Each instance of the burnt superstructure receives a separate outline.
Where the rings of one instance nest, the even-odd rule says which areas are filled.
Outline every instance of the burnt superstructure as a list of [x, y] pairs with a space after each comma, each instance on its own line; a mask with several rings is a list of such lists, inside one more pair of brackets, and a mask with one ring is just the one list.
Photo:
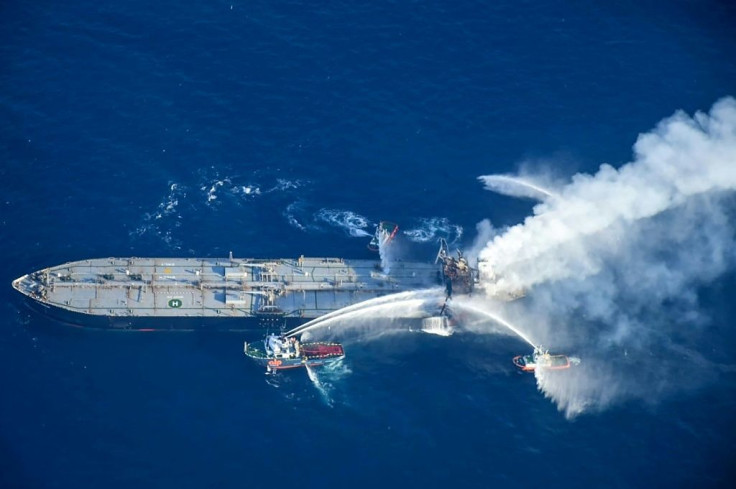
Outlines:
[[471, 267], [467, 260], [459, 249], [457, 252], [457, 258], [453, 257], [449, 252], [447, 243], [444, 239], [440, 239], [440, 248], [435, 262], [441, 265], [441, 275], [444, 286], [445, 285], [447, 297], [451, 297], [455, 293], [464, 295], [472, 293], [478, 276], [477, 269]]

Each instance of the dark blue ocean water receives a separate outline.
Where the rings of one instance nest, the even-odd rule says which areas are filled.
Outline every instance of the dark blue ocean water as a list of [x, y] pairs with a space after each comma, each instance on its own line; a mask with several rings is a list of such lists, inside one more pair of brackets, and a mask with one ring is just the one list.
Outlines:
[[347, 345], [349, 355], [341, 371], [324, 373], [313, 383], [304, 371], [269, 377], [243, 357], [241, 336], [125, 335], [71, 331], [23, 309], [9, 282], [24, 273], [71, 260], [107, 256], [221, 256], [296, 257], [301, 254], [369, 258], [363, 233], [381, 219], [394, 220], [411, 233], [418, 258], [432, 259], [438, 236], [466, 246], [483, 218], [500, 227], [521, 222], [534, 203], [485, 191], [476, 177], [542, 163], [562, 175], [595, 171], [603, 161], [616, 166], [631, 160], [635, 138], [678, 110], [707, 111], [719, 98], [736, 93], [736, 10], [729, 2], [705, 1], [301, 2], [297, 1], [107, 2], [41, 0], [0, 4], [0, 254], [3, 258], [0, 348], [0, 487], [45, 488], [427, 487], [507, 487], [543, 484], [549, 487], [734, 487], [736, 384], [732, 358], [736, 344], [733, 271], [703, 289], [700, 306], [711, 319], [692, 348], [727, 365], [704, 384], [657, 398], [625, 400], [569, 419], [537, 389], [534, 377], [516, 372], [509, 358], [529, 347], [511, 336], [458, 334], [448, 338], [409, 334]]

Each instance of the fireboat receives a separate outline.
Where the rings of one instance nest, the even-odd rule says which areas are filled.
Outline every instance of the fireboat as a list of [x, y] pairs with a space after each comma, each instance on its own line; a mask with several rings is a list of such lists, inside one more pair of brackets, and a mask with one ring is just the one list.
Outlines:
[[338, 361], [346, 356], [342, 344], [331, 342], [308, 342], [302, 343], [294, 337], [287, 337], [269, 333], [264, 340], [250, 343], [244, 341], [244, 354], [266, 368], [267, 372], [303, 367], [319, 366]]
[[513, 358], [513, 363], [521, 370], [527, 372], [533, 372], [538, 369], [541, 370], [564, 370], [576, 365], [580, 364], [581, 360], [577, 357], [571, 357], [561, 354], [551, 354], [541, 346], [536, 346], [532, 354], [528, 355], [518, 355]]

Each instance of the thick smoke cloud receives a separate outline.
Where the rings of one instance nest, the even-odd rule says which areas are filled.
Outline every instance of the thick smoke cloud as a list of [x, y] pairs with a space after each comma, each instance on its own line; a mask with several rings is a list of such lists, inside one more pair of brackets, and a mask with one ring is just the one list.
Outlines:
[[[570, 349], [584, 360], [579, 368], [561, 372], [536, 373], [540, 389], [570, 417], [586, 409], [600, 409], [612, 403], [633, 399], [656, 402], [674, 391], [698, 387], [716, 370], [701, 350], [709, 322], [698, 302], [699, 290], [735, 266], [734, 213], [736, 182], [736, 100], [728, 97], [717, 102], [708, 113], [687, 114], [679, 112], [659, 123], [653, 131], [640, 135], [634, 146], [634, 160], [618, 168], [603, 163], [594, 175], [578, 174], [565, 186], [547, 194], [534, 189], [543, 199], [523, 223], [499, 232], [486, 223], [479, 224], [479, 234], [492, 237], [476, 254], [492, 268], [495, 277], [486, 277], [483, 284], [489, 296], [523, 288], [528, 294], [522, 301], [493, 306], [537, 341], [554, 350]], [[489, 188], [518, 182], [506, 175], [479, 177]]]

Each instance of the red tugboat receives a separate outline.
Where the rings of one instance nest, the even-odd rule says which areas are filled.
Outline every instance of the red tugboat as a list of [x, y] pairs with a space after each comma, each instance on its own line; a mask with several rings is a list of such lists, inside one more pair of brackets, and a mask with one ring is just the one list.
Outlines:
[[520, 370], [528, 372], [533, 372], [538, 369], [543, 370], [563, 370], [579, 364], [581, 360], [576, 357], [569, 357], [561, 354], [555, 355], [550, 354], [547, 350], [543, 350], [541, 346], [535, 347], [534, 352], [530, 355], [518, 355], [513, 358], [513, 362]]
[[388, 221], [381, 221], [377, 227], [374, 235], [367, 246], [372, 251], [378, 252], [380, 247], [387, 245], [394, 239], [399, 229], [398, 224]]
[[311, 366], [317, 366], [337, 361], [345, 357], [344, 347], [340, 343], [322, 342], [313, 342], [301, 343], [294, 337], [289, 338], [272, 334], [267, 336], [264, 340], [253, 343], [244, 342], [244, 354], [265, 367], [269, 372], [279, 370]]

